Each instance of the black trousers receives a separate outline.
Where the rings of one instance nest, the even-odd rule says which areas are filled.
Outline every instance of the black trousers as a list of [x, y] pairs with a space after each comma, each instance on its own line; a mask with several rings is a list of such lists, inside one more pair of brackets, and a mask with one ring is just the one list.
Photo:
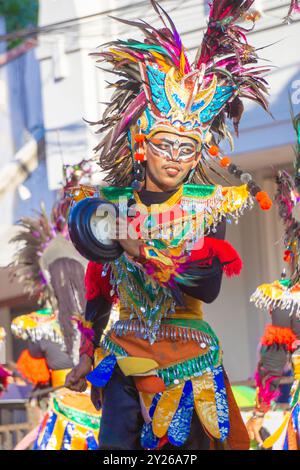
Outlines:
[[[116, 367], [111, 379], [107, 385], [103, 390], [102, 403], [102, 415], [100, 432], [99, 436], [100, 450], [142, 450], [140, 439], [141, 431], [144, 421], [141, 412], [139, 394], [131, 377], [125, 377], [119, 368], [120, 367]], [[170, 444], [166, 445], [161, 451], [174, 449], [188, 450], [209, 450], [210, 445], [210, 441], [203, 428], [195, 412], [192, 419], [190, 436], [183, 447], [175, 447]]]

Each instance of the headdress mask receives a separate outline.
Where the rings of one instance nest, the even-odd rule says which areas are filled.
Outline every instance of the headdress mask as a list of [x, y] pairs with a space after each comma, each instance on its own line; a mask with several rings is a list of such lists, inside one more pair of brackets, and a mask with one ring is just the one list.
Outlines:
[[204, 164], [211, 165], [209, 148], [212, 142], [216, 143], [225, 138], [232, 140], [227, 124], [231, 119], [236, 133], [243, 110], [242, 98], [247, 98], [255, 101], [267, 110], [266, 82], [262, 75], [269, 69], [257, 66], [257, 56], [254, 48], [248, 44], [245, 34], [247, 31], [236, 24], [243, 21], [254, 0], [214, 0], [211, 5], [208, 27], [193, 64], [189, 62], [186, 52], [179, 34], [172, 20], [160, 5], [154, 0], [150, 0], [163, 25], [162, 29], [156, 29], [144, 21], [135, 21], [119, 20], [123, 23], [140, 29], [145, 37], [144, 42], [132, 40], [125, 41], [119, 40], [106, 44], [106, 49], [102, 52], [95, 54], [99, 61], [111, 63], [112, 68], [111, 72], [118, 76], [118, 80], [110, 86], [115, 88], [111, 102], [104, 113], [102, 120], [95, 124], [100, 124], [99, 132], [104, 132], [105, 136], [95, 150], [100, 152], [100, 163], [103, 170], [108, 172], [106, 180], [111, 184], [126, 186], [132, 183], [135, 160], [142, 161], [143, 157], [142, 149], [144, 138], [150, 139], [158, 131], [175, 133], [193, 138], [203, 150], [203, 158], [195, 170], [195, 182], [204, 183], [209, 181], [205, 171]]

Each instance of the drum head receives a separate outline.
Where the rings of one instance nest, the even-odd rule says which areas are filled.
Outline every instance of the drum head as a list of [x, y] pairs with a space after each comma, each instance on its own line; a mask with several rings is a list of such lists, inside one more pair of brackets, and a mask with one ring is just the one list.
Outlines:
[[116, 235], [116, 219], [118, 216], [118, 211], [117, 207], [98, 198], [86, 198], [79, 202], [71, 209], [68, 222], [70, 237], [74, 245], [81, 255], [91, 261], [102, 263], [112, 261], [120, 257], [124, 250], [118, 242], [113, 239]]

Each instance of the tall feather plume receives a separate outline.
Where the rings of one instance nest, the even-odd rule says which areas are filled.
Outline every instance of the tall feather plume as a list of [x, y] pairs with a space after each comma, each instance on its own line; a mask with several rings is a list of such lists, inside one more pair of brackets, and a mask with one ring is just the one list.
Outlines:
[[[236, 99], [228, 103], [223, 116], [223, 120], [229, 119], [232, 120], [235, 132], [238, 136], [238, 129], [240, 120], [242, 116], [244, 107], [242, 101], [245, 98], [254, 101], [268, 111], [268, 105], [267, 96], [268, 92], [267, 85], [264, 75], [269, 72], [269, 68], [257, 65], [258, 57], [255, 48], [248, 43], [247, 38], [247, 34], [248, 30], [237, 24], [244, 21], [247, 13], [254, 3], [254, 0], [220, 0], [212, 2], [207, 30], [205, 33], [202, 44], [198, 51], [195, 66], [196, 68], [200, 68], [204, 64], [206, 68], [206, 77], [213, 73], [227, 78], [237, 85], [239, 91]], [[224, 138], [221, 133], [220, 138]]]
[[42, 254], [55, 235], [53, 227], [47, 216], [44, 206], [42, 206], [37, 218], [27, 217], [23, 217], [19, 223], [20, 231], [11, 241], [17, 247], [12, 264], [10, 266], [13, 270], [13, 279], [23, 284], [25, 292], [31, 297], [36, 298], [41, 306], [49, 304], [55, 309], [56, 300], [51, 286], [48, 281], [44, 276], [41, 269], [39, 261]]

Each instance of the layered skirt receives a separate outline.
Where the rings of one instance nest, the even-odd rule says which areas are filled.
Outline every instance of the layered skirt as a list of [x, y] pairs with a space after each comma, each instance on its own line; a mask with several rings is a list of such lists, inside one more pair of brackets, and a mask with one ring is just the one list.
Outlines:
[[98, 437], [101, 417], [99, 412], [96, 411], [90, 399], [89, 391], [80, 394], [64, 388], [52, 394], [47, 411], [43, 419], [39, 429], [37, 438], [34, 445], [33, 450], [94, 450], [98, 449]]
[[117, 364], [125, 376], [132, 376], [139, 394], [145, 422], [141, 430], [141, 444], [144, 449], [156, 449], [167, 443], [180, 447], [184, 445], [189, 435], [193, 414], [196, 413], [205, 431], [212, 441], [220, 441], [226, 448], [244, 450], [249, 449], [249, 438], [233, 396], [230, 386], [222, 365], [222, 352], [218, 339], [208, 324], [202, 320], [171, 319], [163, 321], [157, 334], [157, 340], [153, 345], [146, 339], [142, 324], [137, 320], [117, 321], [105, 337], [95, 355], [95, 368], [87, 378], [94, 386], [103, 388], [107, 385]]

